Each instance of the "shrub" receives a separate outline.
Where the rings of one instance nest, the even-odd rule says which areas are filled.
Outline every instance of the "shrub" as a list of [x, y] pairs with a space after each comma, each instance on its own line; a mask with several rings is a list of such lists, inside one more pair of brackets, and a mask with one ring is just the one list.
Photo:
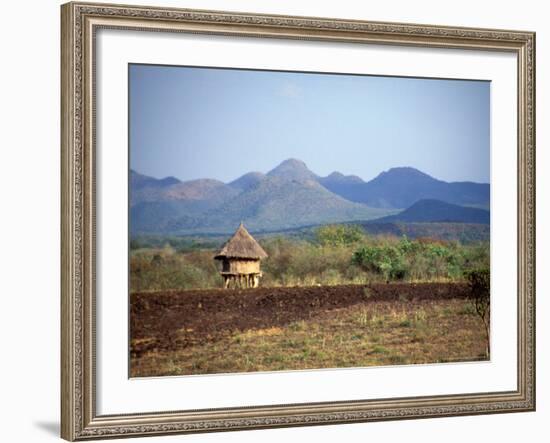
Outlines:
[[398, 246], [385, 245], [383, 246], [364, 246], [360, 249], [354, 252], [352, 256], [352, 263], [361, 267], [369, 272], [383, 275], [386, 280], [392, 279], [397, 280], [405, 278], [407, 271], [407, 267], [405, 261], [405, 256], [403, 252]]
[[485, 328], [487, 344], [486, 353], [489, 357], [490, 347], [490, 334], [489, 330], [490, 322], [490, 272], [488, 268], [466, 271], [464, 274], [469, 286], [475, 309], [476, 312], [482, 321]]
[[368, 243], [363, 245], [352, 254], [351, 263], [360, 267], [364, 272], [382, 277], [386, 280], [400, 280], [404, 279], [417, 280], [459, 280], [464, 276], [462, 271], [487, 264], [489, 260], [489, 253], [488, 244], [477, 246], [462, 246], [457, 243], [450, 243], [439, 241], [429, 242], [425, 239], [419, 240], [412, 240], [405, 237], [399, 240], [388, 240]]

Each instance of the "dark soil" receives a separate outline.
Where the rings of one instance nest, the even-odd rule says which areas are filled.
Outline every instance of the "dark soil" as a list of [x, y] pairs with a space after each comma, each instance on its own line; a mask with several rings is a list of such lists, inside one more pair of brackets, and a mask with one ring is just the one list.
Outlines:
[[149, 351], [169, 351], [218, 340], [236, 331], [281, 326], [301, 320], [306, 320], [324, 313], [362, 303], [367, 304], [381, 301], [416, 302], [467, 298], [470, 294], [466, 283], [392, 283], [383, 284], [280, 288], [261, 288], [241, 290], [225, 290], [219, 289], [141, 293], [131, 294], [130, 314], [131, 355], [136, 358]]

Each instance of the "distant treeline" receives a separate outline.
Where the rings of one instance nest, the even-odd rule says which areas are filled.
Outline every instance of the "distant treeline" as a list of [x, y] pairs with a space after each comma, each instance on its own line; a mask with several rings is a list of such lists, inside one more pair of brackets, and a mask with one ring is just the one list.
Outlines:
[[[358, 226], [363, 234], [373, 236], [393, 236], [399, 238], [406, 237], [412, 239], [424, 239], [443, 240], [447, 242], [457, 241], [463, 244], [467, 244], [483, 242], [488, 242], [490, 237], [490, 226], [486, 224], [440, 222], [421, 223], [399, 222], [388, 223], [365, 222], [353, 222], [331, 225], [332, 227], [343, 225], [355, 230]], [[222, 234], [194, 235], [184, 236], [155, 234], [133, 235], [130, 242], [130, 249], [134, 250], [146, 248], [162, 248], [168, 244], [179, 252], [189, 252], [195, 250], [207, 249], [220, 247], [229, 237], [232, 233]], [[317, 240], [318, 230], [324, 228], [317, 225], [274, 232], [252, 232], [255, 238], [262, 240], [280, 237], [295, 240], [306, 240], [313, 243]]]
[[[489, 241], [464, 244], [457, 241], [447, 241], [428, 238], [411, 239], [405, 236], [370, 236], [358, 225], [329, 225], [312, 230], [305, 238], [281, 236], [273, 236], [257, 239], [270, 256], [262, 262], [262, 286], [297, 286], [357, 284], [379, 281], [462, 281], [465, 271], [489, 268]], [[217, 249], [224, 241], [220, 238], [183, 238], [150, 237], [132, 240], [130, 261], [131, 291], [213, 288], [223, 286], [217, 265], [213, 257]]]

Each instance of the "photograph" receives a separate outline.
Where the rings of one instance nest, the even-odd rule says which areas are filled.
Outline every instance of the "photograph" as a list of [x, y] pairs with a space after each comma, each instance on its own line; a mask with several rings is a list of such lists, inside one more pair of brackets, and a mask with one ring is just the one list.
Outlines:
[[[40, 170], [57, 173], [60, 251], [59, 274], [39, 265], [37, 271], [56, 277], [61, 295], [53, 313], [35, 310], [61, 327], [52, 329], [59, 344], [58, 361], [58, 383], [41, 383], [58, 395], [60, 436], [69, 441], [225, 432], [230, 437], [252, 429], [268, 436], [298, 427], [345, 431], [348, 423], [382, 437], [420, 420], [447, 427], [448, 419], [477, 421], [532, 414], [538, 406], [536, 272], [536, 183], [536, 71], [537, 21], [518, 21], [517, 11], [502, 22], [491, 4], [474, 16], [465, 9], [444, 17], [430, 6], [415, 5], [416, 17], [362, 8], [323, 10], [278, 2], [242, 12], [237, 5], [226, 12], [213, 5], [131, 5], [70, 2], [61, 6], [57, 29], [59, 59], [39, 50], [35, 55], [56, 61], [59, 90], [42, 87], [48, 98], [56, 98], [61, 112], [40, 112], [61, 140], [57, 165]], [[36, 204], [21, 206], [14, 220], [36, 222]], [[526, 418], [507, 435], [521, 441]], [[48, 133], [40, 124], [36, 131], [16, 131], [16, 135]], [[480, 429], [460, 425], [459, 429], [478, 435]], [[46, 199], [22, 199], [53, 207]]]
[[129, 377], [141, 377], [346, 368], [397, 365], [439, 364], [490, 360], [490, 146], [491, 81], [471, 79], [447, 79], [142, 64], [128, 65], [129, 164], [128, 194], [129, 238]]

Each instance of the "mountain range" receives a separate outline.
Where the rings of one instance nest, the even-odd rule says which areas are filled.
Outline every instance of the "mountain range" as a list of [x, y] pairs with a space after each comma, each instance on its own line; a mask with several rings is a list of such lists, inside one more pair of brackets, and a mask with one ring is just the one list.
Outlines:
[[360, 177], [335, 172], [325, 177], [317, 176], [300, 160], [289, 158], [267, 173], [250, 172], [228, 183], [209, 178], [187, 181], [181, 181], [173, 177], [157, 179], [130, 170], [130, 227], [132, 234], [168, 234], [219, 233], [231, 232], [242, 220], [250, 230], [267, 232], [318, 224], [371, 220], [376, 219], [386, 222], [409, 221], [438, 221], [480, 223], [488, 223], [490, 191], [489, 185], [470, 182], [447, 182], [438, 180], [412, 167], [391, 168], [369, 181], [363, 181]]

